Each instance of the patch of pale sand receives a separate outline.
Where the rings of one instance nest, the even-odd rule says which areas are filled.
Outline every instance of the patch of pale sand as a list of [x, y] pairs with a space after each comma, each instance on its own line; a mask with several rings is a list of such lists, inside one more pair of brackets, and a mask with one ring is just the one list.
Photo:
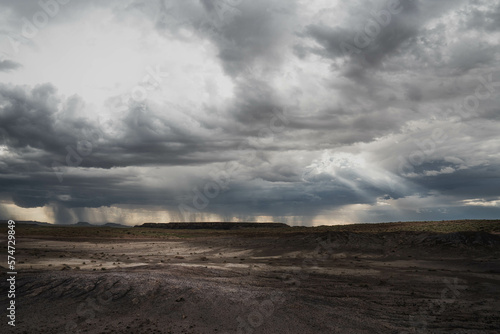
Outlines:
[[[345, 253], [341, 252], [342, 253], [336, 253], [328, 254], [329, 258], [332, 259], [343, 259], [348, 257], [349, 255]], [[313, 255], [316, 256], [317, 256], [317, 254]], [[350, 256], [352, 256], [351, 254]]]
[[188, 242], [182, 241], [177, 241], [175, 242], [139, 242], [138, 245], [134, 244], [128, 244], [115, 246], [115, 249], [107, 252], [110, 253], [122, 254], [124, 253], [128, 256], [165, 256], [169, 257], [182, 256], [187, 258], [190, 257], [198, 257], [211, 254], [215, 252], [212, 248], [206, 247], [195, 247]]
[[[176, 256], [178, 255], [186, 257], [193, 256], [198, 256], [211, 253], [215, 251], [209, 247], [194, 247], [185, 241], [139, 242], [116, 242], [104, 244], [91, 242], [78, 242], [75, 248], [75, 243], [64, 241], [54, 241], [31, 239], [23, 245], [23, 249], [27, 250], [34, 249], [42, 250], [49, 249], [53, 252], [55, 251], [68, 252], [74, 251], [83, 252], [87, 252], [94, 255], [104, 253], [109, 256], [115, 257], [124, 256], [130, 257], [169, 256]], [[239, 252], [234, 254], [235, 256], [244, 254]]]
[[77, 242], [79, 243], [63, 241], [46, 240], [32, 239], [24, 238], [19, 241], [19, 247], [25, 249], [37, 249], [50, 248], [51, 250], [58, 249], [70, 250], [75, 244], [78, 244], [78, 248], [90, 248], [90, 246], [95, 247], [95, 243], [87, 242]]
[[252, 266], [252, 270], [257, 271], [264, 271], [275, 270], [287, 272], [303, 272], [319, 274], [323, 274], [339, 276], [344, 275], [352, 275], [365, 276], [380, 275], [380, 271], [375, 269], [355, 268], [337, 268], [313, 266], [283, 266], [275, 265], [259, 264], [256, 266]]
[[271, 269], [276, 270], [287, 272], [304, 272], [310, 274], [320, 274], [336, 276], [379, 276], [381, 271], [375, 269], [355, 268], [335, 268], [312, 266], [279, 266], [273, 265], [269, 266], [263, 265], [256, 266], [252, 266], [252, 270], [265, 272]]
[[250, 264], [242, 264], [232, 263], [231, 263], [224, 264], [224, 267], [227, 268], [242, 268], [246, 269], [250, 268]]
[[257, 272], [267, 272], [269, 269], [286, 272], [299, 272], [301, 271], [309, 273], [324, 274], [339, 276], [345, 275], [352, 276], [379, 276], [381, 271], [373, 269], [355, 268], [357, 269], [347, 268], [330, 268], [313, 266], [309, 267], [290, 266], [267, 265], [263, 264], [255, 265], [251, 263], [247, 264], [230, 263], [218, 264], [213, 264], [209, 263], [205, 264], [199, 263], [174, 263], [176, 264], [169, 264], [173, 266], [190, 267], [195, 267], [226, 270], [235, 269], [250, 269]]
[[[164, 248], [175, 246], [185, 243], [182, 241], [170, 241], [154, 242], [138, 241], [130, 242], [126, 241], [122, 242], [116, 242], [102, 243], [85, 241], [77, 242], [79, 249], [115, 249], [124, 248], [132, 250], [153, 250], [160, 246]], [[76, 243], [69, 241], [39, 240], [40, 239], [23, 239], [25, 242], [22, 248], [40, 248], [49, 247], [52, 249], [56, 248], [70, 249]]]
[[320, 274], [325, 274], [339, 276], [343, 275], [356, 276], [377, 276], [381, 274], [379, 270], [372, 269], [358, 268], [354, 269], [348, 268], [336, 268], [316, 267], [312, 267], [305, 270]]
[[316, 253], [299, 251], [301, 252], [289, 252], [277, 255], [257, 256], [250, 256], [249, 259], [260, 260], [291, 259], [300, 259], [313, 258], [317, 258], [318, 254]]
[[169, 264], [172, 266], [191, 267], [195, 267], [211, 269], [226, 270], [228, 270], [236, 268], [245, 269], [249, 269], [251, 265], [239, 264], [207, 264], [187, 263], [176, 263], [174, 264]]
[[258, 260], [275, 259], [279, 259], [283, 257], [280, 255], [276, 255], [278, 256], [251, 256], [248, 258], [254, 260]]
[[56, 269], [62, 269], [63, 267], [68, 266], [72, 269], [78, 267], [82, 270], [88, 270], [104, 268], [108, 269], [115, 268], [125, 268], [142, 266], [147, 264], [142, 262], [126, 263], [120, 262], [102, 261], [89, 259], [73, 258], [63, 258], [65, 259], [56, 258], [50, 259], [38, 260], [31, 263], [27, 263], [19, 264], [16, 266], [19, 270], [28, 269], [41, 269], [39, 270], [47, 269], [51, 270]]
[[[298, 251], [294, 252], [289, 252], [274, 256], [253, 256], [249, 258], [254, 260], [263, 259], [276, 259], [289, 258], [308, 259], [312, 258], [314, 259], [323, 256], [316, 251]], [[364, 259], [373, 258], [378, 258], [378, 255], [370, 255], [359, 253], [350, 253], [341, 252], [337, 253], [332, 253], [328, 254], [328, 259], [344, 259], [349, 257], [353, 257], [359, 255], [359, 257]]]
[[[72, 250], [97, 254], [104, 253], [109, 256], [145, 257], [154, 256], [162, 256], [169, 257], [182, 256], [188, 259], [193, 259], [203, 255], [220, 258], [246, 258], [252, 255], [252, 250], [245, 250], [229, 248], [214, 247], [194, 245], [187, 241], [145, 241], [101, 243], [90, 242], [86, 241], [77, 243], [74, 249], [75, 243], [66, 241], [40, 240], [36, 239], [26, 239], [22, 249], [37, 249], [41, 250], [48, 249], [52, 251], [58, 251], [71, 252]], [[146, 259], [141, 260], [146, 262]]]
[[242, 258], [250, 257], [253, 251], [251, 250], [239, 250], [229, 249], [225, 249], [222, 254], [225, 258], [235, 257]]

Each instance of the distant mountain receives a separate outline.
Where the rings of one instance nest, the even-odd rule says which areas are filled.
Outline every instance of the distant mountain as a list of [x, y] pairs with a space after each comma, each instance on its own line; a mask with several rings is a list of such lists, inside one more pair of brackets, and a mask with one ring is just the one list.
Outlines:
[[[30, 221], [22, 221], [14, 220], [16, 224], [26, 224], [37, 225], [48, 226], [52, 226], [54, 225], [46, 222]], [[8, 220], [0, 220], [0, 224], [7, 224], [8, 222]]]
[[[117, 223], [105, 222], [107, 223], [98, 223], [94, 224], [87, 222], [83, 222], [83, 221], [75, 223], [76, 224], [53, 224], [45, 222], [31, 221], [20, 221], [14, 220], [17, 224], [21, 224], [25, 225], [28, 224], [32, 225], [49, 226], [63, 226], [72, 227], [70, 226], [76, 227], [74, 226], [83, 227], [98, 227], [102, 226], [102, 227], [125, 228], [129, 228], [130, 226], [125, 225]], [[9, 220], [0, 220], [0, 224], [7, 224]]]
[[94, 226], [94, 225], [87, 222], [77, 222], [77, 223], [73, 225], [77, 226]]

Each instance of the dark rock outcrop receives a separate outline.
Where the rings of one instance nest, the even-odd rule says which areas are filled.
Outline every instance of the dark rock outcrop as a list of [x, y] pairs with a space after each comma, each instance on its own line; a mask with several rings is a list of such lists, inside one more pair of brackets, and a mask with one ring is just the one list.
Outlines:
[[290, 227], [283, 223], [267, 223], [245, 222], [186, 222], [180, 223], [172, 222], [170, 223], [145, 223], [141, 225], [136, 225], [135, 227], [159, 228], [172, 229], [211, 229], [226, 230], [246, 228], [277, 228]]

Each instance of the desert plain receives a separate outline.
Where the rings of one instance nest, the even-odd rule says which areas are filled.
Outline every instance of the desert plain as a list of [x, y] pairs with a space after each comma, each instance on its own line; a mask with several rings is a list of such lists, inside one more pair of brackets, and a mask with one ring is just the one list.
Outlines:
[[[16, 225], [16, 327], [8, 326], [4, 315], [1, 333], [451, 333], [500, 333], [500, 221], [467, 221], [413, 222], [313, 227], [257, 228], [230, 230], [171, 230], [137, 227], [129, 228]], [[7, 306], [7, 283], [4, 275], [0, 299], [3, 315]], [[4, 223], [0, 237], [3, 253], [7, 254], [7, 229]], [[1, 262], [3, 273], [7, 272], [6, 260]]]

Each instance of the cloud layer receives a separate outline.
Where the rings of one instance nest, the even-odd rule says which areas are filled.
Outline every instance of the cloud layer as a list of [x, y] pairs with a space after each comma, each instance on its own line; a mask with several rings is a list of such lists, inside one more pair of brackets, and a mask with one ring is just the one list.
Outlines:
[[248, 1], [244, 0], [136, 1], [47, 2], [45, 8], [34, 1], [0, 2], [5, 23], [0, 26], [2, 37], [0, 100], [0, 214], [22, 216], [24, 209], [45, 207], [48, 219], [66, 224], [81, 220], [139, 223], [144, 218], [178, 220], [267, 220], [274, 219], [296, 224], [325, 224], [338, 222], [499, 217], [500, 210], [499, 99], [500, 88], [499, 21], [500, 6], [488, 1], [387, 0], [383, 1]]

